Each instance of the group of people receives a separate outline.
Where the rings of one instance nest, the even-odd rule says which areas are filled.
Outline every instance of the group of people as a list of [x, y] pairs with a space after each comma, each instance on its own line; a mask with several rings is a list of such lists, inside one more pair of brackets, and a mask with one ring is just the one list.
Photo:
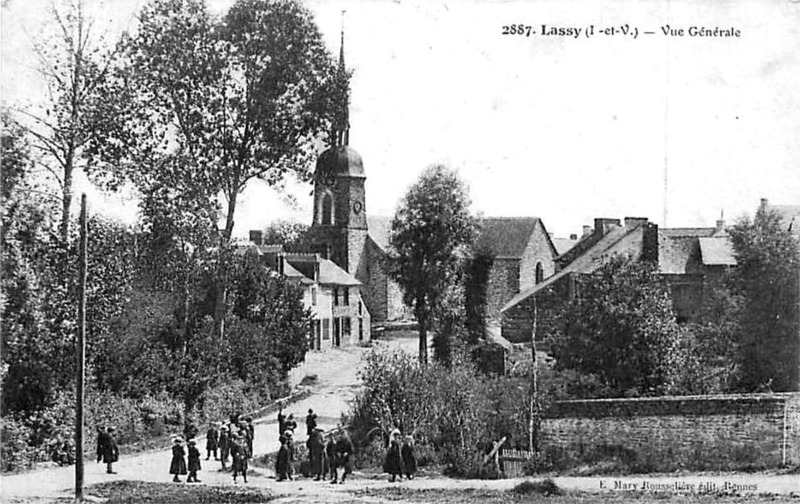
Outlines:
[[[318, 427], [317, 414], [310, 408], [305, 420], [307, 437], [306, 446], [308, 450], [308, 473], [316, 481], [327, 480], [329, 475], [332, 483], [344, 483], [348, 475], [352, 473], [352, 459], [354, 451], [353, 445], [346, 432], [342, 430], [336, 438], [331, 432], [326, 436], [323, 430]], [[278, 415], [279, 440], [281, 444], [276, 461], [275, 469], [277, 481], [293, 480], [293, 467], [295, 460], [295, 450], [294, 441], [297, 424], [292, 413], [284, 416], [282, 403]], [[341, 479], [339, 475], [341, 469]]]
[[394, 429], [390, 435], [387, 451], [383, 466], [384, 472], [389, 473], [390, 477], [390, 482], [395, 482], [398, 476], [402, 481], [404, 474], [409, 481], [416, 472], [417, 466], [417, 461], [414, 449], [413, 436], [407, 436], [403, 437], [399, 429]]
[[[252, 457], [255, 430], [251, 416], [240, 419], [238, 415], [232, 415], [227, 423], [217, 422], [210, 425], [206, 433], [206, 460], [210, 460], [211, 456], [220, 461], [223, 470], [226, 470], [229, 457], [232, 461], [232, 471], [233, 481], [237, 482], [238, 476], [242, 476], [244, 482], [247, 483], [248, 460]], [[200, 431], [190, 419], [184, 429], [184, 434], [188, 448], [188, 465], [185, 458], [187, 453], [183, 446], [183, 439], [179, 437], [173, 438], [172, 458], [170, 469], [174, 482], [180, 482], [179, 476], [188, 474], [187, 482], [198, 482], [197, 473], [201, 468], [200, 458], [201, 454], [193, 439]]]

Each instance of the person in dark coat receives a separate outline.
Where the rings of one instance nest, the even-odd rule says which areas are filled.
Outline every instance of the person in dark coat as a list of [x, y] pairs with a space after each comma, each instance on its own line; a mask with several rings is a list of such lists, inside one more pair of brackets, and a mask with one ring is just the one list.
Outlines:
[[342, 485], [345, 482], [346, 478], [352, 471], [352, 459], [354, 452], [354, 448], [352, 443], [345, 431], [342, 430], [336, 443], [335, 453], [336, 461], [334, 472], [334, 478], [332, 483], [337, 483], [338, 477], [338, 469], [342, 467], [343, 471], [341, 481]]
[[285, 427], [286, 430], [291, 430], [294, 434], [294, 432], [297, 428], [297, 423], [294, 419], [294, 418], [293, 414], [289, 414], [287, 420], [286, 418]]
[[286, 417], [283, 413], [283, 402], [279, 402], [279, 410], [277, 418], [278, 420], [278, 424], [279, 436], [282, 436], [286, 429]]
[[307, 429], [307, 436], [311, 437], [313, 433], [317, 426], [317, 416], [312, 409], [308, 409], [308, 414], [305, 421]]
[[315, 477], [315, 481], [319, 481], [325, 476], [325, 444], [322, 435], [322, 430], [317, 428], [312, 431], [307, 443], [311, 471], [311, 475]]
[[275, 469], [277, 481], [280, 482], [284, 481], [288, 479], [291, 480], [291, 475], [289, 469], [290, 464], [289, 457], [289, 450], [286, 436], [282, 435], [279, 438], [281, 445], [277, 456]]
[[118, 461], [119, 457], [119, 450], [115, 439], [114, 432], [115, 431], [114, 427], [108, 427], [102, 442], [103, 447], [102, 452], [102, 460], [107, 466], [107, 474], [116, 474], [112, 468], [112, 464]]
[[220, 429], [218, 445], [220, 452], [220, 459], [223, 471], [225, 470], [228, 457], [230, 453], [230, 445], [229, 428], [224, 424]]
[[170, 474], [174, 474], [173, 482], [180, 482], [179, 475], [183, 475], [187, 474], [187, 467], [185, 459], [185, 451], [180, 438], [175, 438], [173, 442], [172, 453], [172, 458], [170, 468]]
[[231, 440], [231, 455], [233, 459], [233, 479], [235, 484], [238, 474], [241, 474], [245, 483], [247, 483], [247, 477], [248, 461], [249, 455], [247, 451], [247, 444], [245, 439], [233, 433]]
[[254, 433], [255, 431], [252, 417], [248, 417], [244, 418], [246, 423], [245, 426], [247, 433], [247, 437], [248, 449], [251, 457], [253, 453]]
[[330, 476], [331, 480], [336, 480], [336, 441], [331, 433], [327, 436], [327, 440], [325, 448], [325, 453], [328, 464]]
[[409, 435], [406, 437], [401, 450], [401, 456], [404, 472], [408, 480], [411, 480], [417, 469], [417, 461], [414, 449], [414, 442], [413, 437]]
[[206, 446], [207, 456], [206, 460], [210, 459], [212, 452], [214, 456], [214, 460], [218, 460], [217, 454], [219, 443], [219, 431], [216, 424], [212, 423], [207, 431], [206, 440]]
[[196, 442], [191, 439], [188, 443], [188, 469], [189, 475], [186, 482], [201, 482], [197, 478], [197, 471], [201, 470], [200, 453], [196, 446]]
[[391, 433], [383, 466], [383, 471], [390, 474], [390, 482], [395, 482], [398, 474], [402, 480], [403, 471], [403, 467], [401, 455], [401, 434], [398, 429], [394, 429]]
[[293, 438], [293, 431], [287, 428], [284, 434], [288, 451], [288, 465], [287, 472], [289, 481], [293, 479], [293, 466], [295, 458], [295, 450]]
[[189, 419], [185, 425], [183, 433], [186, 440], [191, 440], [199, 434], [199, 430], [195, 424], [194, 424], [193, 420]]

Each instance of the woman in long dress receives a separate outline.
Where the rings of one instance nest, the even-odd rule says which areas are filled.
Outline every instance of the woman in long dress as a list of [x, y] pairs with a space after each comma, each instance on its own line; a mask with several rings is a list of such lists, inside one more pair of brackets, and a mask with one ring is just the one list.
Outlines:
[[185, 458], [186, 453], [180, 438], [175, 438], [173, 442], [172, 453], [172, 458], [170, 468], [170, 474], [174, 474], [173, 482], [180, 482], [179, 475], [187, 475], [187, 466]]

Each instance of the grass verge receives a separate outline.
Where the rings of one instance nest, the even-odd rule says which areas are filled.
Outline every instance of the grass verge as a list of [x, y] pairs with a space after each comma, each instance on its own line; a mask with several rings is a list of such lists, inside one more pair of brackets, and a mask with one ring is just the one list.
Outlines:
[[194, 486], [165, 483], [139, 482], [133, 481], [117, 481], [90, 486], [86, 491], [86, 495], [107, 499], [107, 504], [248, 504], [261, 504], [269, 502], [274, 498], [272, 494], [262, 489], [247, 487], [219, 487], [203, 485]]

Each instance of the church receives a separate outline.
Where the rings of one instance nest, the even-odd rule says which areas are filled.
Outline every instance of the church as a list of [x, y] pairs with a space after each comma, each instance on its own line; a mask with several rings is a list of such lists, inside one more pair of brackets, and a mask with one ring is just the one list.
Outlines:
[[[365, 188], [366, 177], [362, 158], [349, 144], [349, 123], [347, 105], [344, 106], [344, 116], [334, 128], [331, 137], [331, 146], [320, 155], [317, 161], [314, 176], [314, 195], [312, 223], [304, 239], [304, 249], [330, 260], [355, 278], [361, 285], [361, 294], [373, 324], [380, 324], [403, 317], [406, 312], [399, 286], [389, 277], [387, 256], [389, 219], [368, 219]], [[344, 71], [343, 35], [340, 56], [340, 70]], [[347, 103], [347, 95], [343, 101]]]

